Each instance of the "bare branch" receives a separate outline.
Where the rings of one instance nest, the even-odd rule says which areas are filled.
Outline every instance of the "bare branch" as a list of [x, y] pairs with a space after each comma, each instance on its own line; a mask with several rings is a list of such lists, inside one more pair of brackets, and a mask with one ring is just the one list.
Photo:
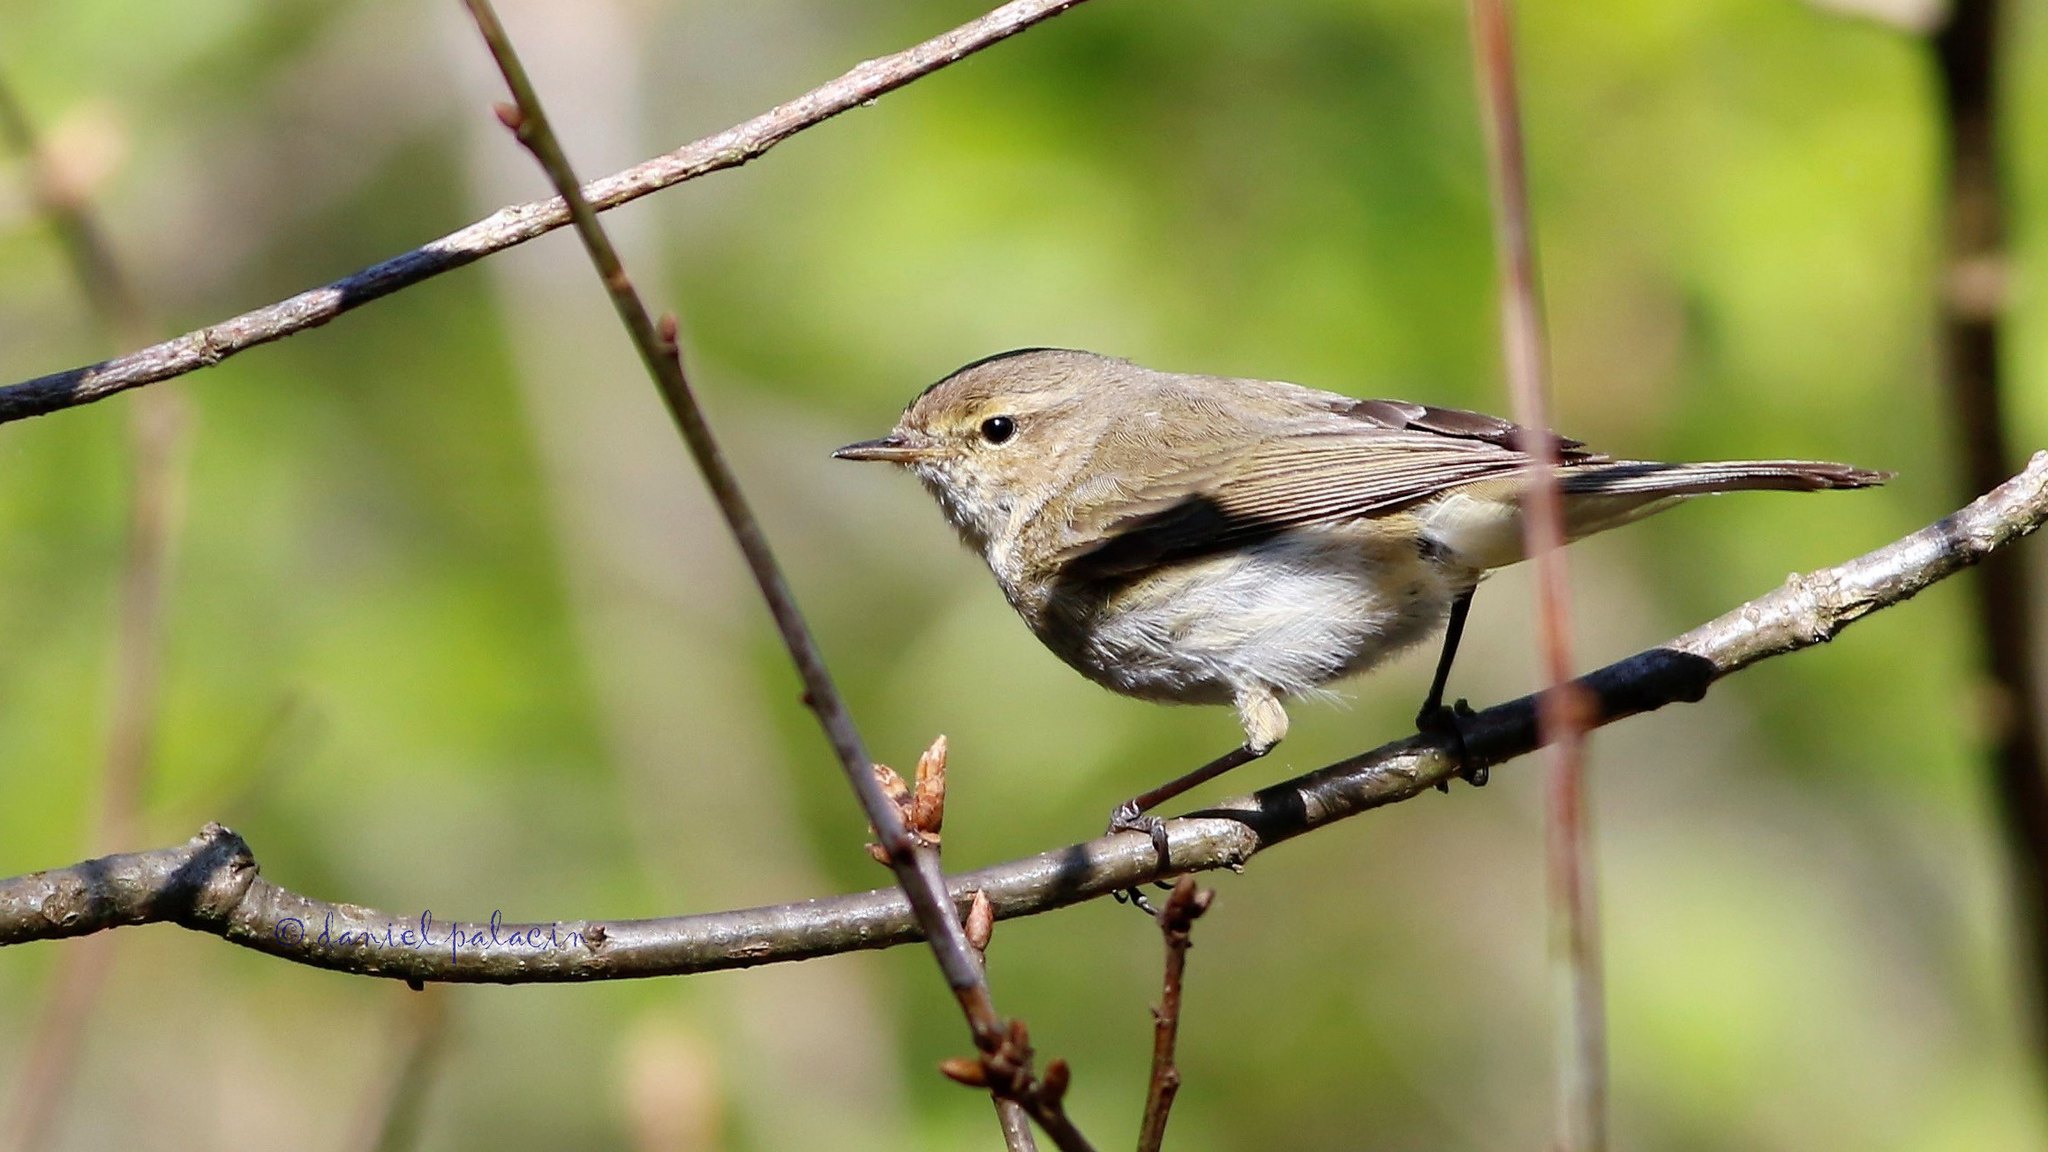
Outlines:
[[1154, 1049], [1147, 1097], [1141, 1125], [1137, 1152], [1158, 1152], [1163, 1147], [1165, 1128], [1182, 1080], [1175, 1059], [1181, 1010], [1186, 951], [1191, 947], [1191, 924], [1207, 911], [1214, 898], [1214, 891], [1197, 887], [1193, 876], [1182, 876], [1156, 917], [1166, 946], [1161, 1002], [1155, 1013]]
[[[921, 938], [906, 898], [893, 888], [736, 911], [645, 920], [454, 923], [311, 899], [261, 879], [246, 843], [227, 829], [212, 824], [183, 846], [111, 857], [0, 881], [0, 946], [78, 936], [130, 924], [174, 923], [309, 967], [424, 982], [551, 983], [677, 975], [789, 961], [902, 944]], [[1842, 565], [1792, 577], [1784, 585], [1670, 641], [1579, 678], [1595, 726], [1704, 696], [1715, 682], [1760, 661], [1825, 643], [1849, 626], [1997, 553], [2048, 523], [2048, 452], [2037, 453], [2025, 471], [1955, 514]], [[1241, 866], [1259, 851], [1371, 810], [1417, 796], [1458, 774], [1459, 765], [1438, 741], [1418, 735], [1167, 823], [1169, 855], [1163, 864], [1145, 836], [1125, 832], [955, 877], [948, 895], [963, 915], [975, 891], [985, 892], [999, 919], [1039, 914], [1177, 874]], [[1494, 766], [1539, 748], [1535, 698], [1524, 697], [1461, 719], [1467, 761]]]
[[[992, 1092], [992, 1098], [1007, 1152], [1038, 1152], [1029, 1112], [1023, 1103]], [[969, 909], [964, 920], [963, 930], [976, 961], [986, 972], [986, 951], [991, 941], [995, 919], [994, 907], [983, 892], [972, 893]], [[920, 780], [923, 775], [921, 762]]]
[[1574, 691], [1563, 491], [1558, 475], [1559, 445], [1550, 430], [1547, 357], [1516, 75], [1511, 0], [1471, 0], [1471, 16], [1477, 73], [1487, 127], [1501, 296], [1503, 349], [1515, 420], [1530, 432], [1537, 476], [1524, 497], [1526, 549], [1535, 567], [1539, 647], [1550, 689], [1543, 694], [1539, 711], [1544, 739], [1553, 749], [1546, 781], [1546, 865], [1552, 962], [1557, 968], [1559, 1053], [1556, 1146], [1563, 1152], [1601, 1152], [1607, 1147], [1605, 1014], [1596, 897], [1591, 869], [1585, 791], [1586, 726]]
[[899, 810], [876, 780], [873, 764], [759, 524], [696, 399], [684, 371], [673, 316], [664, 317], [659, 327], [644, 305], [550, 127], [536, 93], [488, 0], [465, 0], [517, 103], [497, 108], [502, 121], [533, 154], [565, 200], [574, 225], [608, 294], [680, 431], [738, 545], [804, 684], [806, 704], [815, 712], [926, 933], [930, 935], [942, 971], [966, 1010], [977, 1036], [994, 1042], [1003, 1028], [988, 1003], [985, 984], [942, 888], [935, 852], [919, 850]]
[[[576, 231], [702, 474], [762, 594], [805, 688], [804, 697], [832, 746], [946, 980], [965, 1016], [990, 1090], [1027, 1110], [1065, 1152], [1090, 1152], [1090, 1145], [1063, 1112], [1064, 1065], [1054, 1060], [1042, 1080], [1035, 1072], [1027, 1030], [1021, 1021], [1004, 1022], [995, 1009], [982, 966], [968, 940], [945, 889], [937, 847], [915, 836], [895, 802], [887, 793], [762, 530], [687, 381], [672, 314], [656, 324], [633, 285], [616, 250], [587, 200], [511, 42], [489, 0], [464, 0], [517, 103], [497, 107], [500, 118], [534, 156], [568, 205]], [[943, 739], [920, 761], [920, 793], [943, 787]]]
[[[248, 349], [322, 325], [357, 307], [537, 237], [570, 222], [563, 199], [559, 198], [506, 207], [467, 227], [334, 282], [121, 357], [0, 388], [0, 423], [43, 415], [207, 367]], [[584, 197], [600, 212], [706, 174], [746, 164], [791, 136], [939, 70], [1077, 5], [1083, 0], [1012, 0], [983, 16], [901, 52], [861, 63], [828, 83], [738, 125], [589, 184], [583, 187]]]

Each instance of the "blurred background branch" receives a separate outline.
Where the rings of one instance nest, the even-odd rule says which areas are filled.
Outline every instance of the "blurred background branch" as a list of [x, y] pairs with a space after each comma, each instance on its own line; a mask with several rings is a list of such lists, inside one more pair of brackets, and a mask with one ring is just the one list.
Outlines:
[[[91, 841], [102, 853], [134, 848], [138, 840], [160, 707], [164, 614], [176, 542], [180, 531], [191, 416], [183, 396], [173, 388], [143, 396], [128, 412], [128, 515], [120, 566], [98, 813]], [[91, 313], [115, 347], [137, 347], [153, 339], [155, 328], [91, 206], [90, 192], [75, 163], [52, 151], [5, 78], [0, 78], [0, 137], [25, 166], [33, 204], [55, 236]], [[7, 1123], [0, 1125], [0, 1147], [13, 1152], [35, 1152], [50, 1140], [54, 1120], [71, 1094], [83, 1045], [114, 961], [112, 941], [94, 941], [55, 972], [29, 1045], [29, 1057], [8, 1101]]]
[[1539, 478], [1525, 497], [1525, 548], [1534, 569], [1536, 646], [1549, 688], [1538, 699], [1542, 738], [1551, 751], [1545, 779], [1545, 869], [1555, 993], [1556, 1108], [1553, 1147], [1562, 1152], [1603, 1152], [1607, 1145], [1607, 1050], [1596, 880], [1586, 795], [1586, 730], [1582, 705], [1574, 692], [1573, 632], [1558, 442], [1551, 432], [1549, 360], [1516, 65], [1514, 12], [1508, 0], [1473, 0], [1469, 6], [1477, 80], [1487, 140], [1497, 256], [1503, 367], [1515, 422], [1532, 431], [1536, 443], [1526, 446], [1538, 463]]
[[[1985, 478], [2003, 475], [2011, 458], [2004, 396], [2002, 319], [2006, 313], [2011, 272], [2006, 243], [2004, 178], [2001, 169], [1999, 0], [1956, 0], [1934, 40], [1942, 83], [1948, 156], [1946, 261], [1941, 299], [1943, 368], [1960, 448], [1959, 482], [1964, 491], [1977, 491]], [[1969, 583], [1985, 685], [1983, 707], [1988, 717], [1991, 773], [2007, 847], [2018, 962], [2027, 976], [2023, 990], [2044, 1075], [2048, 1075], [2048, 755], [2044, 755], [2043, 702], [2037, 655], [2037, 616], [2027, 554], [2016, 552], [1991, 559]]]

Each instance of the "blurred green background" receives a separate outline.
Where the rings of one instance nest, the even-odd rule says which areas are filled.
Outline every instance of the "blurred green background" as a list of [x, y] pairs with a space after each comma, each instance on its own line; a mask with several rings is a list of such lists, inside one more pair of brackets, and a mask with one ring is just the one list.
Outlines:
[[[1039, 649], [910, 478], [828, 461], [832, 446], [882, 432], [913, 393], [966, 359], [1021, 344], [1084, 346], [1153, 364], [1502, 411], [1486, 186], [1462, 5], [1441, 0], [1100, 0], [726, 172], [608, 215], [643, 288], [683, 315], [692, 370], [878, 757], [904, 767], [936, 732], [953, 740], [947, 862], [966, 869], [1089, 836], [1113, 802], [1236, 741], [1231, 715], [1112, 698]], [[182, 381], [196, 417], [142, 847], [179, 841], [213, 818], [245, 834], [270, 879], [315, 896], [451, 918], [635, 917], [767, 902], [880, 885], [860, 819], [740, 566], [573, 238], [560, 233]], [[1961, 496], [1933, 341], [1942, 141], [1932, 60], [1916, 35], [1787, 0], [1523, 3], [1524, 81], [1562, 429], [1640, 457], [1814, 456], [1899, 471], [1879, 493], [1715, 500], [1573, 550], [1581, 661], [1603, 663], [1926, 522]], [[1618, 1146], [1639, 1149], [2033, 1149], [2048, 1143], [1981, 757], [1986, 707], [1958, 582], [1680, 708], [1603, 731], [1593, 745]], [[0, 0], [0, 68], [83, 173], [159, 322], [179, 332], [337, 277], [545, 189], [487, 110], [501, 91], [457, 5], [373, 0]], [[1537, 770], [1532, 761], [1286, 846], [1220, 887], [1192, 957], [1172, 1149], [1532, 1149], [1548, 1142], [1552, 1048]], [[419, 1148], [943, 1149], [1000, 1147], [986, 1101], [933, 1073], [966, 1037], [926, 954], [908, 949], [740, 973], [595, 987], [455, 988], [418, 1107]], [[122, 931], [52, 1148], [362, 1148], [422, 1011], [403, 986], [288, 966], [173, 927]], [[131, 397], [0, 429], [0, 875], [88, 855], [106, 730]], [[736, 122], [848, 68], [978, 14], [979, 0], [507, 0], [503, 12], [582, 171], [597, 176]], [[1128, 1143], [1142, 1102], [1160, 947], [1144, 919], [1106, 902], [998, 928], [990, 962], [999, 1004], [1076, 1069], [1071, 1110], [1104, 1147]], [[2009, 362], [2016, 446], [2048, 440], [2048, 8], [2010, 3], [2006, 105], [2017, 266]], [[21, 379], [108, 353], [14, 167], [0, 191], [0, 376]], [[1269, 781], [1404, 733], [1429, 670], [1425, 653], [1296, 716], [1291, 740], [1231, 788]], [[1534, 686], [1527, 575], [1511, 571], [1481, 595], [1453, 691], [1486, 703]], [[0, 1082], [19, 1079], [49, 986], [76, 943], [0, 951]]]

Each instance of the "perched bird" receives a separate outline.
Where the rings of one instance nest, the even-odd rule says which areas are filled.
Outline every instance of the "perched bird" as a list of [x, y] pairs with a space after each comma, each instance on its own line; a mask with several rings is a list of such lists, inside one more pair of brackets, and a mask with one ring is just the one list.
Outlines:
[[[1482, 574], [1525, 558], [1521, 496], [1535, 472], [1524, 428], [1478, 413], [1392, 400], [1362, 400], [1282, 382], [1170, 373], [1079, 350], [1032, 348], [995, 355], [963, 367], [918, 395], [887, 436], [839, 448], [836, 458], [904, 464], [927, 486], [964, 541], [984, 558], [1010, 603], [1042, 643], [1083, 675], [1117, 692], [1154, 701], [1235, 705], [1245, 736], [1242, 747], [1116, 808], [1110, 830], [1145, 829], [1165, 853], [1162, 825], [1143, 811], [1271, 750], [1288, 732], [1284, 702], [1370, 668], [1448, 626], [1441, 658], [1418, 725], [1454, 724], [1441, 699], [1470, 602]], [[1888, 474], [1817, 461], [1746, 461], [1679, 464], [1613, 460], [1569, 439], [1557, 441], [1567, 536], [1575, 539], [1624, 524], [1697, 496], [1728, 491], [1860, 488], [1882, 483]]]

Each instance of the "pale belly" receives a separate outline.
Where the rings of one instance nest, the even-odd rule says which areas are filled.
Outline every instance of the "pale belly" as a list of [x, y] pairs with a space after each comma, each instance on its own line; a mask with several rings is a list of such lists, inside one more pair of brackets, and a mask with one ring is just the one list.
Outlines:
[[1109, 594], [1081, 589], [1058, 592], [1041, 613], [1026, 613], [1042, 641], [1082, 674], [1116, 691], [1147, 699], [1192, 703], [1227, 703], [1247, 688], [1298, 696], [1369, 668], [1440, 629], [1456, 591], [1476, 580], [1477, 573], [1424, 558], [1411, 542], [1388, 542], [1353, 534], [1295, 533], [1237, 552], [1180, 564]]

